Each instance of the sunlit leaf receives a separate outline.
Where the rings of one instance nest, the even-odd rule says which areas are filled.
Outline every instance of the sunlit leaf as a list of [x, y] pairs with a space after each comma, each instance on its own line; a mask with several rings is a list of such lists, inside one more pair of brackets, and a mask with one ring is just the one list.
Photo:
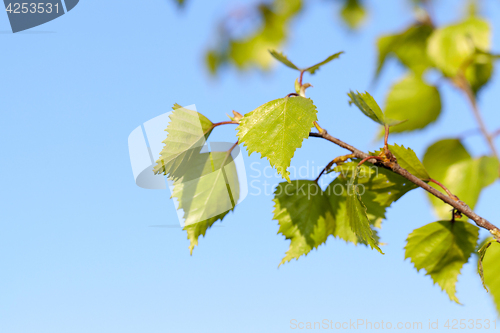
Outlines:
[[475, 94], [484, 86], [489, 82], [493, 73], [494, 67], [493, 62], [494, 58], [488, 55], [482, 54], [477, 54], [473, 56], [473, 59], [470, 65], [468, 65], [465, 71], [465, 76], [471, 88]]
[[[428, 148], [424, 156], [423, 162], [429, 173], [432, 178], [437, 180], [443, 184], [455, 195], [461, 200], [468, 204], [471, 209], [475, 207], [482, 189], [490, 185], [498, 178], [499, 162], [495, 157], [487, 156], [476, 158], [472, 158], [468, 153], [459, 140], [453, 139], [445, 139], [435, 143]], [[429, 194], [429, 197], [438, 217], [443, 218], [449, 218], [451, 215], [451, 207], [443, 202], [439, 199]], [[441, 192], [446, 193], [438, 186], [432, 183], [430, 184]]]
[[415, 176], [423, 180], [428, 180], [430, 177], [427, 171], [422, 163], [418, 158], [415, 153], [411, 148], [405, 148], [404, 146], [394, 145], [389, 145], [389, 150], [396, 156], [398, 164], [405, 169]]
[[180, 105], [176, 104], [172, 113], [169, 117], [170, 122], [166, 130], [167, 134], [167, 138], [163, 141], [165, 145], [160, 153], [160, 157], [156, 162], [157, 164], [154, 169], [155, 174], [163, 174], [175, 179], [183, 175], [186, 163], [187, 165], [192, 157], [199, 154], [213, 127], [211, 121], [201, 114], [195, 111], [180, 107]]
[[190, 247], [191, 254], [198, 241], [198, 237], [205, 234], [207, 229], [211, 227], [217, 220], [222, 220], [229, 211], [233, 210], [239, 198], [239, 183], [235, 164], [231, 155], [226, 152], [212, 152], [208, 153], [200, 153], [192, 157], [189, 164], [185, 166], [185, 170], [182, 177], [172, 182], [173, 186], [172, 197], [177, 199], [179, 204], [178, 209], [183, 209], [184, 228], [188, 233], [188, 238], [191, 242]]
[[339, 58], [339, 56], [343, 53], [342, 51], [328, 57], [328, 58], [321, 62], [305, 69], [305, 71], [309, 72], [310, 74], [314, 74], [320, 67], [326, 64], [335, 59]]
[[379, 75], [388, 57], [396, 57], [403, 65], [407, 67], [415, 73], [415, 75], [420, 76], [428, 68], [433, 65], [427, 56], [427, 41], [433, 30], [432, 26], [428, 24], [418, 24], [413, 26], [401, 33], [392, 35], [388, 35], [380, 37], [377, 42], [378, 56], [376, 76]]
[[316, 248], [327, 240], [328, 236], [334, 232], [335, 228], [335, 223], [328, 200], [320, 188], [314, 181], [302, 180], [295, 180], [290, 183], [280, 183], [276, 189], [274, 198], [275, 206], [273, 219], [278, 221], [279, 225], [279, 233], [283, 234], [286, 238], [291, 240], [290, 247], [280, 265], [293, 259], [298, 259], [300, 256], [308, 254], [312, 249]]
[[360, 189], [357, 182], [356, 175], [348, 180], [346, 191], [347, 196], [346, 203], [346, 213], [347, 219], [353, 233], [365, 242], [369, 244], [371, 248], [376, 250], [383, 254], [378, 245], [378, 241], [374, 238], [373, 233], [367, 213], [366, 208], [361, 200], [360, 193]]
[[366, 19], [367, 14], [365, 9], [359, 0], [346, 0], [342, 8], [340, 13], [343, 20], [348, 26], [349, 28], [354, 29], [358, 28]]
[[453, 223], [449, 221], [440, 221], [428, 224], [420, 228], [415, 230], [408, 236], [405, 255], [405, 259], [409, 258], [419, 272], [422, 268], [426, 271], [426, 275], [430, 275], [433, 281], [439, 285], [448, 295], [451, 300], [459, 303], [456, 293], [456, 283], [463, 265], [468, 262], [470, 256], [476, 247], [479, 231], [477, 227], [467, 222], [457, 221]]
[[[387, 208], [410, 190], [418, 187], [401, 176], [387, 169], [378, 167], [368, 162], [366, 162], [359, 167], [358, 176], [358, 185], [360, 189], [360, 196], [367, 209], [367, 214], [371, 225], [380, 229], [382, 220], [385, 219], [385, 213]], [[338, 177], [328, 185], [324, 192], [328, 197], [333, 210], [336, 222], [335, 236], [347, 241], [355, 244], [360, 243], [367, 245], [363, 240], [358, 238], [352, 231], [348, 222], [346, 206], [347, 192], [346, 192], [348, 180], [352, 178], [360, 160], [357, 160], [337, 166], [334, 170], [340, 173]], [[373, 230], [375, 239], [378, 239], [374, 229]]]
[[[248, 11], [256, 13], [254, 20], [262, 23], [251, 32], [244, 36], [233, 36], [233, 29], [224, 29], [218, 34], [220, 39], [216, 47], [208, 51], [206, 57], [207, 64], [212, 74], [216, 74], [219, 68], [224, 65], [231, 63], [241, 70], [256, 68], [266, 70], [270, 68], [272, 63], [273, 58], [268, 51], [270, 49], [279, 49], [287, 39], [288, 31], [291, 20], [299, 13], [302, 8], [302, 0], [274, 0], [269, 3], [263, 3], [255, 4], [255, 9], [249, 7]], [[247, 17], [237, 21], [243, 25], [249, 20]]]
[[288, 67], [296, 70], [300, 70], [297, 66], [290, 61], [283, 53], [275, 51], [276, 50], [269, 50], [270, 54], [277, 60]]
[[396, 120], [386, 117], [375, 100], [368, 92], [362, 93], [350, 91], [348, 95], [351, 99], [349, 103], [354, 104], [368, 117], [381, 125], [395, 126], [405, 121]]
[[289, 173], [287, 169], [296, 149], [302, 147], [302, 141], [308, 137], [313, 124], [317, 119], [316, 115], [317, 111], [311, 100], [298, 96], [296, 97], [286, 97], [271, 101], [257, 108], [243, 117], [238, 128], [238, 134], [239, 142], [244, 144], [247, 148], [249, 153], [256, 152], [260, 153], [262, 157], [266, 157], [272, 166], [276, 168], [281, 175], [290, 182]]
[[488, 287], [489, 293], [492, 297], [495, 305], [498, 312], [500, 312], [500, 264], [499, 266], [500, 258], [500, 244], [492, 239], [494, 238], [488, 238], [482, 243], [485, 245], [491, 242], [487, 249], [485, 249], [480, 253], [480, 257], [478, 260], [482, 261], [481, 265], [483, 272], [484, 283]]
[[489, 51], [491, 42], [491, 33], [489, 24], [485, 21], [476, 17], [471, 17], [464, 21], [435, 30], [429, 39], [427, 53], [437, 67], [446, 75], [450, 77], [455, 77], [460, 69], [467, 65], [475, 53], [477, 48], [484, 51]]
[[391, 129], [391, 133], [398, 132], [406, 132], [424, 128], [431, 123], [437, 120], [441, 111], [441, 100], [439, 92], [436, 87], [429, 85], [423, 81], [420, 77], [410, 74], [392, 86], [387, 97], [385, 111], [385, 116], [398, 120], [407, 120], [407, 121]]

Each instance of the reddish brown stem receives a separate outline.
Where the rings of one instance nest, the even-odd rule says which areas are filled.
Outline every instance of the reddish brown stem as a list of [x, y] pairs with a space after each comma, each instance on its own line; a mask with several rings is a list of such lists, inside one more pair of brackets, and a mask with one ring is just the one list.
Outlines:
[[371, 159], [375, 159], [382, 162], [383, 158], [379, 156], [368, 156], [364, 158], [359, 162], [358, 167], [360, 166], [367, 161]]
[[303, 70], [301, 70], [300, 73], [299, 82], [299, 84], [302, 88], [303, 76], [303, 75], [305, 71]]
[[436, 184], [442, 188], [450, 197], [458, 199], [458, 197], [451, 193], [451, 192], [448, 188], [438, 181], [434, 179], [430, 178], [428, 181]]
[[221, 122], [212, 124], [212, 129], [218, 126], [229, 124], [239, 124], [239, 122], [233, 121], [225, 121]]

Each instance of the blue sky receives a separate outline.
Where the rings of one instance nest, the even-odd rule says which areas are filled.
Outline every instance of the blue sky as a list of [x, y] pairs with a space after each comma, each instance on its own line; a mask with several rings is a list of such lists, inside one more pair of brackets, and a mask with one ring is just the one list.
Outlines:
[[[181, 229], [149, 227], [153, 225], [177, 223], [177, 216], [168, 191], [140, 189], [134, 182], [128, 154], [127, 139], [130, 132], [144, 122], [170, 110], [172, 103], [193, 104], [213, 122], [223, 121], [233, 108], [243, 114], [266, 102], [291, 92], [296, 73], [282, 66], [269, 73], [226, 71], [216, 79], [210, 77], [203, 63], [203, 52], [214, 40], [214, 27], [230, 1], [189, 1], [185, 11], [180, 11], [168, 0], [120, 1], [86, 1], [59, 19], [23, 33], [11, 34], [6, 14], [0, 14], [0, 37], [3, 46], [0, 87], [2, 129], [0, 133], [2, 183], [0, 195], [0, 332], [94, 332], [289, 332], [291, 319], [303, 322], [329, 320], [340, 322], [361, 319], [376, 322], [424, 322], [439, 320], [441, 327], [447, 319], [494, 319], [498, 316], [476, 273], [474, 262], [465, 266], [459, 279], [457, 296], [464, 305], [453, 304], [423, 272], [417, 273], [409, 261], [404, 261], [405, 238], [412, 230], [435, 220], [423, 191], [411, 191], [390, 209], [381, 233], [385, 255], [330, 238], [326, 245], [296, 261], [277, 267], [288, 246], [272, 217], [272, 195], [249, 196], [223, 221], [223, 227], [210, 230], [190, 257], [185, 233]], [[404, 28], [413, 19], [406, 1], [388, 0], [370, 3], [371, 19], [359, 34], [350, 33], [338, 22], [333, 4], [314, 0], [291, 27], [291, 38], [284, 51], [299, 64], [309, 65], [343, 49], [344, 55], [305, 80], [315, 85], [307, 92], [319, 109], [319, 122], [334, 135], [366, 151], [379, 146], [373, 139], [378, 127], [348, 105], [346, 93], [349, 89], [368, 90], [381, 102], [388, 86], [403, 74], [403, 70], [392, 61], [376, 86], [371, 86], [376, 56], [374, 45], [376, 36]], [[439, 121], [420, 133], [390, 137], [390, 141], [412, 147], [421, 157], [427, 146], [439, 138], [449, 137], [477, 127], [466, 102], [456, 90], [441, 84], [444, 109]], [[307, 139], [291, 163], [297, 167], [310, 163], [321, 166], [345, 151], [324, 141]], [[497, 74], [480, 95], [480, 105], [489, 128], [494, 131], [500, 123], [496, 101], [499, 82]], [[494, 201], [500, 194], [498, 182], [484, 191], [476, 211], [494, 222], [497, 213]], [[452, 22], [460, 17], [458, 1], [442, 0], [435, 11], [438, 24]], [[210, 139], [214, 141], [236, 141], [234, 127], [219, 127]], [[465, 143], [477, 156], [489, 152], [480, 136], [467, 138]], [[485, 1], [484, 13], [491, 23], [500, 19], [500, 6], [493, 1]], [[244, 153], [248, 180], [256, 179], [256, 172], [248, 167], [256, 161], [263, 170], [267, 163]], [[494, 25], [494, 50], [500, 50], [498, 26]], [[259, 179], [276, 185], [279, 178]]]

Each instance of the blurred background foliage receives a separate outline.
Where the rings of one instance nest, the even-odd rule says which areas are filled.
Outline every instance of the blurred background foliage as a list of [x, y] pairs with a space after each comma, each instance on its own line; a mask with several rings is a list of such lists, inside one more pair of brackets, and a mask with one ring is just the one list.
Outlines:
[[[386, 93], [384, 110], [388, 117], [406, 122], [392, 129], [392, 133], [405, 133], [421, 130], [439, 119], [442, 108], [440, 85], [450, 84], [463, 93], [464, 101], [470, 104], [490, 152], [487, 156], [475, 157], [456, 137], [437, 140], [427, 148], [423, 162], [431, 177], [447, 185], [451, 191], [472, 208], [476, 205], [482, 190], [496, 181], [499, 176], [499, 165], [498, 154], [492, 140], [499, 132], [487, 133], [475, 101], [481, 90], [490, 80], [494, 72], [495, 60], [499, 57], [492, 49], [492, 31], [490, 23], [481, 16], [481, 0], [459, 0], [463, 15], [460, 20], [449, 25], [439, 26], [433, 21], [432, 8], [434, 0], [406, 0], [412, 9], [413, 18], [411, 24], [399, 31], [380, 36], [374, 43], [379, 53], [373, 78], [374, 85], [392, 58], [406, 69], [406, 74], [392, 85]], [[298, 18], [307, 6], [309, 1], [303, 0], [271, 0], [242, 5], [225, 13], [217, 26], [215, 43], [206, 51], [205, 58], [207, 67], [212, 75], [217, 76], [227, 67], [233, 67], [241, 71], [255, 70], [270, 71], [276, 62], [268, 50], [283, 50], [290, 36], [290, 24]], [[335, 11], [335, 17], [342, 21], [348, 31], [352, 33], [362, 33], [364, 24], [370, 16], [368, 0], [333, 0], [324, 2], [325, 9]], [[500, 260], [500, 244], [495, 244], [484, 262], [485, 279], [500, 313], [500, 276], [492, 273], [498, 271], [497, 264]], [[450, 207], [429, 194], [429, 199], [438, 218], [446, 219], [450, 217]], [[186, 0], [175, 0], [181, 7]], [[377, 138], [383, 134], [382, 127]], [[437, 189], [444, 192], [441, 188], [432, 184]]]

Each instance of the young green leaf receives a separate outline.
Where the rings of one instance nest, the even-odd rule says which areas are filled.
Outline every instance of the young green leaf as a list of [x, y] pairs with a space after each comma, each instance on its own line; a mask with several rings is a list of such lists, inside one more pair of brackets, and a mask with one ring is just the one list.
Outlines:
[[492, 297], [495, 304], [498, 312], [500, 312], [500, 265], [498, 264], [500, 261], [500, 244], [491, 238], [488, 238], [484, 243], [485, 245], [490, 244], [487, 248], [481, 249], [480, 256], [478, 264], [482, 266], [484, 280], [483, 285], [486, 284]]
[[[462, 145], [459, 140], [453, 139], [445, 139], [435, 143], [428, 148], [424, 156], [423, 162], [431, 177], [443, 183], [452, 193], [468, 204], [472, 210], [475, 206], [481, 192], [484, 188], [492, 184], [498, 177], [499, 162], [495, 157], [489, 156], [485, 156], [473, 159]], [[441, 218], [449, 218], [450, 214], [450, 207], [432, 195], [428, 195], [437, 215]], [[432, 183], [431, 186], [442, 192], [444, 191], [438, 186]]]
[[286, 238], [291, 240], [290, 247], [280, 265], [293, 259], [297, 259], [303, 255], [307, 255], [312, 249], [316, 248], [327, 240], [328, 236], [334, 232], [335, 228], [335, 223], [328, 200], [323, 194], [322, 190], [314, 181], [302, 180], [295, 180], [290, 183], [280, 183], [276, 189], [274, 198], [275, 206], [273, 219], [278, 221], [280, 226], [278, 232], [284, 235]]
[[362, 93], [350, 91], [348, 95], [351, 99], [349, 103], [354, 104], [368, 117], [381, 125], [395, 126], [405, 121], [395, 120], [386, 117], [372, 96], [368, 92]]
[[376, 77], [379, 75], [384, 65], [387, 58], [392, 57], [396, 58], [405, 66], [415, 73], [416, 76], [420, 77], [425, 70], [432, 66], [432, 64], [427, 55], [427, 41], [434, 28], [429, 24], [418, 24], [412, 26], [404, 32], [393, 35], [388, 35], [380, 37], [377, 42], [378, 54]]
[[317, 111], [311, 100], [299, 96], [297, 97], [286, 97], [271, 101], [257, 108], [243, 117], [237, 129], [238, 133], [239, 142], [244, 144], [247, 148], [249, 153], [256, 152], [260, 153], [262, 157], [266, 157], [274, 168], [290, 183], [289, 173], [287, 170], [296, 149], [302, 147], [302, 141], [308, 137], [313, 124], [317, 119], [316, 115]]
[[385, 254], [379, 249], [378, 242], [374, 237], [367, 214], [366, 208], [361, 200], [356, 174], [348, 180], [346, 191], [347, 195], [346, 204], [347, 220], [354, 234], [365, 242], [369, 244], [372, 249], [374, 248], [382, 254]]
[[[368, 162], [366, 162], [359, 167], [358, 178], [358, 186], [361, 186], [363, 190], [360, 194], [361, 200], [366, 206], [368, 218], [372, 227], [381, 228], [382, 221], [385, 217], [386, 209], [410, 190], [417, 188], [413, 183], [409, 182], [403, 177], [384, 168], [380, 168]], [[365, 241], [354, 234], [349, 224], [346, 207], [348, 182], [353, 176], [360, 160], [356, 160], [336, 167], [333, 171], [340, 172], [339, 176], [333, 181], [328, 186], [324, 191], [330, 202], [336, 222], [336, 227], [334, 236], [351, 243], [368, 245]], [[378, 237], [375, 230], [372, 228], [374, 239], [378, 241]]]
[[160, 154], [160, 158], [156, 161], [157, 165], [154, 168], [154, 173], [167, 175], [174, 179], [181, 177], [184, 171], [186, 164], [189, 164], [190, 159], [199, 154], [213, 127], [213, 123], [201, 114], [195, 111], [183, 108], [176, 104], [173, 113], [169, 116], [170, 122], [166, 130], [167, 134], [167, 138], [163, 142], [165, 145]]
[[237, 171], [231, 155], [226, 152], [211, 152], [209, 153], [200, 153], [191, 159], [190, 164], [186, 166], [184, 174], [173, 182], [173, 186], [172, 197], [177, 198], [179, 204], [177, 209], [182, 209], [184, 213], [184, 228], [188, 233], [188, 238], [191, 242], [190, 247], [191, 254], [193, 249], [198, 243], [198, 237], [205, 234], [206, 230], [212, 226], [217, 220], [222, 220], [229, 211], [233, 210], [239, 198], [239, 185]]
[[343, 20], [349, 28], [354, 29], [358, 28], [366, 19], [367, 14], [365, 9], [362, 5], [359, 0], [346, 0], [341, 10], [340, 14]]
[[339, 58], [339, 56], [345, 52], [341, 51], [328, 57], [328, 58], [321, 62], [305, 69], [305, 71], [309, 72], [311, 74], [315, 74], [316, 71], [322, 66], [326, 64], [335, 59]]
[[417, 270], [425, 269], [426, 275], [430, 275], [433, 281], [439, 285], [443, 291], [447, 293], [450, 299], [458, 303], [459, 302], [456, 296], [456, 283], [462, 267], [469, 259], [477, 244], [479, 229], [475, 226], [467, 222], [457, 221], [453, 223], [449, 221], [440, 221], [431, 223], [413, 231], [408, 237], [405, 249], [405, 259], [409, 258]]
[[414, 151], [410, 148], [406, 148], [403, 146], [396, 145], [389, 145], [389, 150], [396, 156], [398, 164], [403, 168], [410, 172], [410, 173], [423, 180], [428, 180], [430, 177], [425, 168], [416, 155]]
[[381, 125], [385, 124], [384, 120], [384, 116], [382, 111], [376, 102], [373, 98], [368, 92], [362, 93], [350, 91], [347, 95], [352, 99], [348, 102], [351, 104], [354, 104], [368, 117]]
[[478, 251], [479, 258], [478, 259], [478, 272], [480, 276], [482, 284], [485, 290], [488, 292], [488, 288], [486, 286], [484, 279], [484, 272], [482, 263], [484, 259], [487, 250], [492, 243], [496, 242], [497, 241], [492, 238], [488, 238], [490, 239], [486, 239], [483, 243], [479, 245], [480, 249]]
[[447, 26], [434, 31], [429, 39], [427, 53], [434, 63], [446, 76], [455, 77], [460, 69], [464, 68], [474, 55], [477, 49], [484, 51], [489, 51], [491, 42], [491, 31], [488, 23], [476, 17], [471, 17], [464, 21], [457, 24]]
[[[354, 233], [351, 228], [347, 214], [346, 204], [347, 198], [346, 188], [347, 189], [348, 180], [340, 175], [328, 185], [324, 192], [329, 200], [336, 223], [335, 231], [333, 234], [334, 236], [356, 245], [359, 243], [364, 245], [368, 245], [368, 243]], [[374, 227], [380, 227], [382, 218], [385, 218], [385, 208], [381, 206], [378, 202], [372, 201], [367, 201], [371, 204], [369, 209], [367, 206], [367, 214], [368, 214], [373, 234], [373, 238], [378, 242], [378, 236]], [[366, 199], [370, 200], [374, 197], [373, 193], [365, 191], [362, 197], [362, 200]]]
[[300, 69], [287, 58], [283, 53], [275, 51], [276, 50], [269, 50], [270, 54], [277, 60], [288, 67], [300, 71]]
[[385, 116], [399, 120], [409, 120], [391, 129], [391, 133], [404, 132], [411, 131], [424, 128], [438, 119], [441, 111], [441, 100], [439, 92], [437, 88], [426, 83], [419, 77], [414, 74], [410, 74], [392, 86], [386, 99]]

